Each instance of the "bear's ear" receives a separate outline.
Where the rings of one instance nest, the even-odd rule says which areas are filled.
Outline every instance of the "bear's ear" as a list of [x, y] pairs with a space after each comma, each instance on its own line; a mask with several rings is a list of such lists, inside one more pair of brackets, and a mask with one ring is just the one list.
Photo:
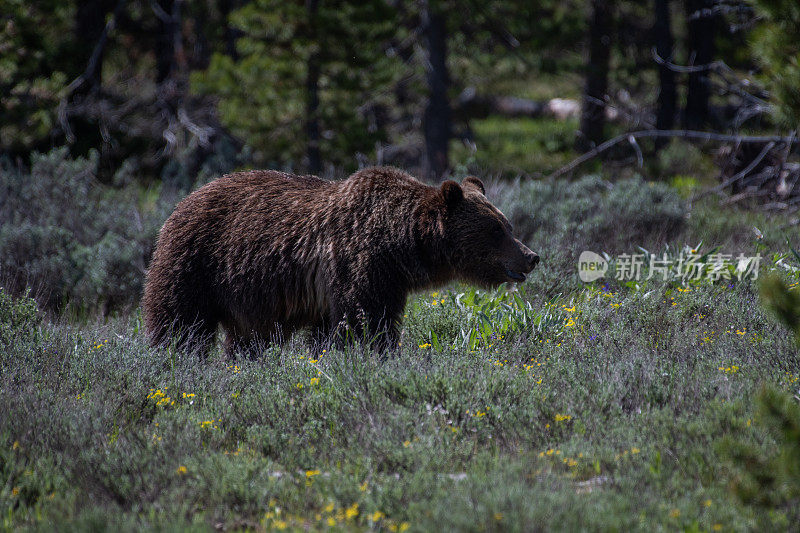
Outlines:
[[450, 180], [446, 180], [441, 184], [440, 191], [447, 207], [450, 208], [454, 207], [462, 201], [464, 197], [463, 191], [461, 187], [457, 182]]
[[462, 181], [462, 185], [466, 188], [474, 188], [478, 190], [481, 194], [485, 195], [485, 188], [482, 182], [479, 178], [472, 176], [468, 176]]

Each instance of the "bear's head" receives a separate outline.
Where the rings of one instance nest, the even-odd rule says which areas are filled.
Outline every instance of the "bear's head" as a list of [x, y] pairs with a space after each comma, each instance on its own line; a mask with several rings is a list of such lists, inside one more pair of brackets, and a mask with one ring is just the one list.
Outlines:
[[487, 200], [483, 183], [476, 177], [466, 177], [461, 184], [450, 180], [443, 182], [438, 191], [443, 207], [441, 222], [445, 246], [456, 277], [461, 280], [483, 286], [495, 286], [505, 282], [523, 282], [539, 261], [539, 256], [514, 237], [511, 226], [505, 216]]

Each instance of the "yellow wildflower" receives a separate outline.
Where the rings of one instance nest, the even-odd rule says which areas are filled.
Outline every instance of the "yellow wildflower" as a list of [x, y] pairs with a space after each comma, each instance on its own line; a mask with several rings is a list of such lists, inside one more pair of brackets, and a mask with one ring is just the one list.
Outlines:
[[355, 517], [359, 514], [358, 507], [359, 507], [358, 503], [353, 503], [352, 505], [345, 510], [345, 516], [347, 519], [351, 519]]

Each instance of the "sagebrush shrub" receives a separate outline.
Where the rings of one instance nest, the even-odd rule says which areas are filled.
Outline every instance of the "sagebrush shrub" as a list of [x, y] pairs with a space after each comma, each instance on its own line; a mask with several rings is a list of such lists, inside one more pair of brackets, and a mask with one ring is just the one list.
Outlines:
[[151, 254], [158, 228], [173, 204], [162, 198], [147, 210], [138, 208], [135, 186], [118, 189], [103, 186], [96, 182], [97, 156], [93, 152], [86, 158], [70, 158], [66, 149], [60, 148], [45, 154], [32, 155], [32, 165], [30, 174], [11, 168], [0, 168], [0, 278], [12, 294], [19, 295], [29, 288], [41, 304], [48, 309], [62, 309], [68, 304], [79, 309], [108, 311], [114, 308], [135, 304], [140, 293], [146, 264]]
[[35, 301], [27, 296], [17, 299], [13, 298], [7, 291], [0, 287], [0, 347], [7, 348], [20, 339], [34, 336], [40, 320], [37, 306]]
[[678, 195], [667, 184], [647, 182], [640, 178], [626, 179], [613, 183], [596, 176], [587, 176], [574, 182], [560, 181], [529, 181], [502, 187], [499, 201], [519, 235], [535, 244], [538, 239], [555, 237], [562, 242], [575, 242], [598, 249], [628, 251], [636, 246], [652, 245], [654, 241], [663, 241], [677, 234], [682, 227], [686, 212], [686, 208]]

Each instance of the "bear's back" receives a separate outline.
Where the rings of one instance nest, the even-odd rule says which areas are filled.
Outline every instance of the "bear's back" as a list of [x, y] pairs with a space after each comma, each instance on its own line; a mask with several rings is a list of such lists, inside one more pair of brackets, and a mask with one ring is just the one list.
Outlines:
[[234, 188], [246, 195], [250, 189], [275, 188], [282, 190], [300, 189], [304, 190], [324, 188], [332, 183], [318, 177], [310, 175], [296, 175], [274, 170], [253, 170], [248, 171], [232, 173], [210, 183], [206, 186], [217, 184], [226, 188]]

